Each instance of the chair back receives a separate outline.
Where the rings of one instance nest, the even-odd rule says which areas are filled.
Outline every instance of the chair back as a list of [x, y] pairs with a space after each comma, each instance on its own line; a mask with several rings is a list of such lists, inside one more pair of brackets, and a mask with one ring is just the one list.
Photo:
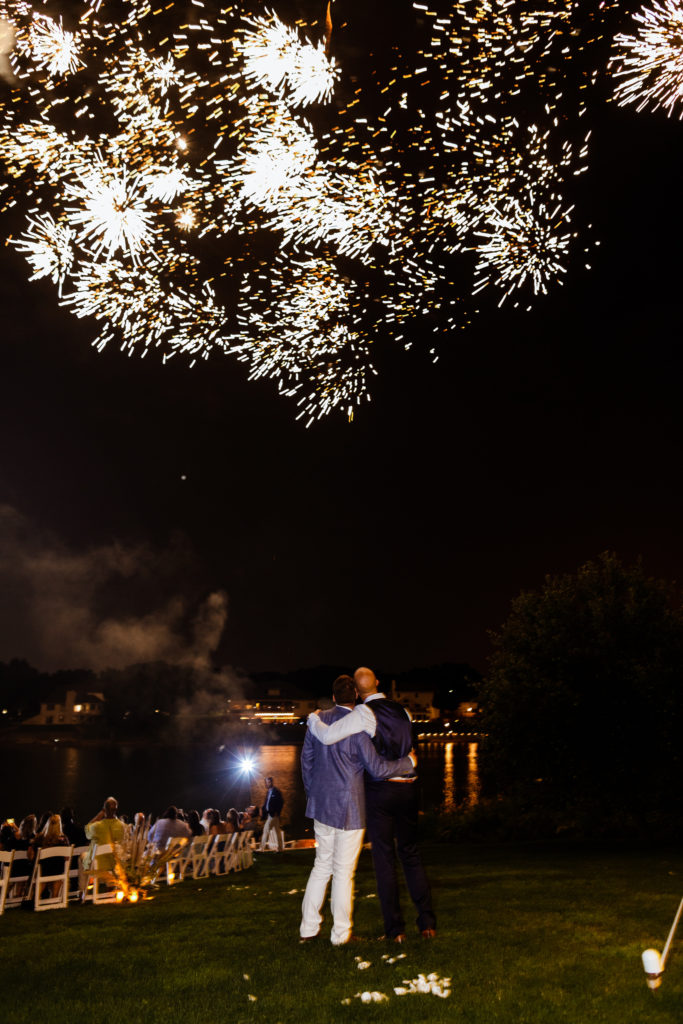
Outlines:
[[12, 863], [14, 859], [15, 850], [9, 851], [0, 851], [0, 916], [4, 911], [5, 901], [7, 892], [9, 885]]
[[[30, 890], [31, 881], [34, 870], [34, 864], [29, 858], [27, 851], [16, 850], [11, 851], [14, 855], [11, 869], [12, 875], [8, 883], [5, 895], [4, 910], [19, 906], [30, 896]], [[17, 870], [18, 866], [26, 871]]]
[[234, 833], [229, 836], [230, 841], [226, 849], [225, 858], [225, 873], [229, 873], [231, 871], [239, 870], [237, 865], [238, 859], [239, 839], [240, 833]]
[[221, 875], [227, 873], [226, 862], [226, 856], [232, 836], [229, 834], [219, 834], [214, 837], [214, 841], [210, 849], [210, 853], [208, 857], [208, 869], [210, 874]]
[[82, 846], [74, 846], [69, 869], [69, 890], [67, 898], [70, 900], [83, 899], [85, 880], [84, 882], [85, 874], [81, 865], [81, 858], [86, 854], [89, 849], [89, 844]]
[[166, 844], [166, 853], [168, 857], [164, 865], [165, 877], [166, 882], [169, 886], [183, 881], [184, 875], [183, 869], [189, 853], [191, 845], [191, 841], [176, 837], [169, 837]]
[[69, 889], [69, 874], [73, 845], [61, 846], [42, 847], [38, 851], [33, 883], [34, 891], [34, 911], [42, 911], [54, 909], [66, 909]]
[[190, 873], [194, 879], [208, 877], [208, 855], [210, 846], [214, 839], [213, 835], [195, 836], [189, 846], [188, 854], [183, 867], [183, 879]]
[[115, 880], [114, 871], [114, 852], [112, 844], [99, 844], [95, 847], [93, 859], [94, 870], [92, 870], [93, 883], [92, 888], [92, 902], [97, 905], [109, 903], [115, 903], [118, 890]]
[[252, 835], [248, 832], [240, 833], [240, 843], [239, 852], [240, 862], [243, 869], [247, 869], [253, 866], [253, 860]]

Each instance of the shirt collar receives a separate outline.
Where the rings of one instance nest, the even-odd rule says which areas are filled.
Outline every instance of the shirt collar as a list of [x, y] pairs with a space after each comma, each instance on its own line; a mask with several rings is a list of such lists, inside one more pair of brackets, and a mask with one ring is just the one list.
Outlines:
[[386, 694], [379, 692], [368, 695], [369, 696], [364, 699], [364, 703], [367, 703], [373, 700], [378, 699], [386, 699]]

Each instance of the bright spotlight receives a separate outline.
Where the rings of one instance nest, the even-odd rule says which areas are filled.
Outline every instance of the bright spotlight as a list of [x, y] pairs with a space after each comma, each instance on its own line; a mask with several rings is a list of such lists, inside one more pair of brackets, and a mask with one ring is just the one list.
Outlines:
[[251, 756], [247, 755], [239, 758], [239, 768], [243, 774], [251, 774], [255, 770], [256, 766], [255, 759]]

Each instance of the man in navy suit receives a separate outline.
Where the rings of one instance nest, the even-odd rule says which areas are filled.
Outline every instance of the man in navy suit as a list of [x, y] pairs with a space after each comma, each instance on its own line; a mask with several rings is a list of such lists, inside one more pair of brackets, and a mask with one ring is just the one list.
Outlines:
[[265, 802], [260, 815], [265, 821], [260, 847], [262, 851], [267, 849], [268, 841], [271, 831], [275, 832], [277, 839], [279, 852], [283, 852], [284, 846], [283, 837], [280, 824], [280, 817], [284, 803], [281, 791], [274, 784], [273, 778], [269, 776], [264, 779], [267, 793]]
[[[424, 939], [433, 939], [436, 934], [436, 920], [432, 905], [430, 889], [418, 847], [418, 801], [417, 776], [413, 770], [407, 777], [399, 773], [382, 781], [371, 777], [366, 780], [367, 827], [372, 849], [378, 893], [384, 921], [386, 939], [400, 943], [406, 941], [405, 921], [400, 907], [395, 848], [402, 865], [407, 887], [418, 914], [417, 927]], [[353, 735], [364, 734], [370, 737], [378, 753], [385, 757], [399, 757], [412, 747], [412, 724], [408, 710], [378, 691], [378, 681], [373, 671], [364, 666], [355, 671], [354, 680], [362, 703], [348, 716], [335, 724], [315, 713], [308, 718], [309, 729], [324, 745], [345, 742]]]
[[[331, 905], [333, 920], [331, 940], [334, 945], [342, 945], [350, 941], [352, 928], [353, 880], [362, 842], [365, 825], [365, 798], [364, 771], [373, 779], [385, 779], [414, 773], [415, 763], [414, 754], [389, 761], [379, 757], [367, 735], [361, 731], [331, 746], [322, 745], [308, 729], [301, 756], [302, 773], [307, 799], [306, 815], [314, 819], [314, 832], [317, 843], [316, 856], [303, 899], [300, 931], [301, 941], [306, 942], [318, 936], [322, 919], [321, 910], [330, 878], [332, 878]], [[350, 715], [356, 701], [356, 687], [350, 676], [339, 676], [333, 685], [334, 709], [322, 712], [319, 719], [330, 725]]]

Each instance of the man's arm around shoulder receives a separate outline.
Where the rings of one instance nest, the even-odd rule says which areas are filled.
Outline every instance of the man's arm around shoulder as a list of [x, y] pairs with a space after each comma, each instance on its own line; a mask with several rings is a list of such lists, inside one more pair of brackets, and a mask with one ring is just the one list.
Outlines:
[[416, 756], [412, 753], [397, 760], [387, 760], [378, 755], [373, 745], [367, 736], [363, 734], [358, 736], [358, 752], [365, 769], [374, 780], [384, 780], [396, 776], [407, 775], [413, 772], [417, 762]]
[[318, 740], [325, 745], [331, 745], [358, 733], [364, 732], [373, 737], [376, 729], [376, 720], [372, 711], [362, 704], [357, 706], [331, 725], [325, 724], [317, 713], [311, 714], [308, 719], [308, 726]]

